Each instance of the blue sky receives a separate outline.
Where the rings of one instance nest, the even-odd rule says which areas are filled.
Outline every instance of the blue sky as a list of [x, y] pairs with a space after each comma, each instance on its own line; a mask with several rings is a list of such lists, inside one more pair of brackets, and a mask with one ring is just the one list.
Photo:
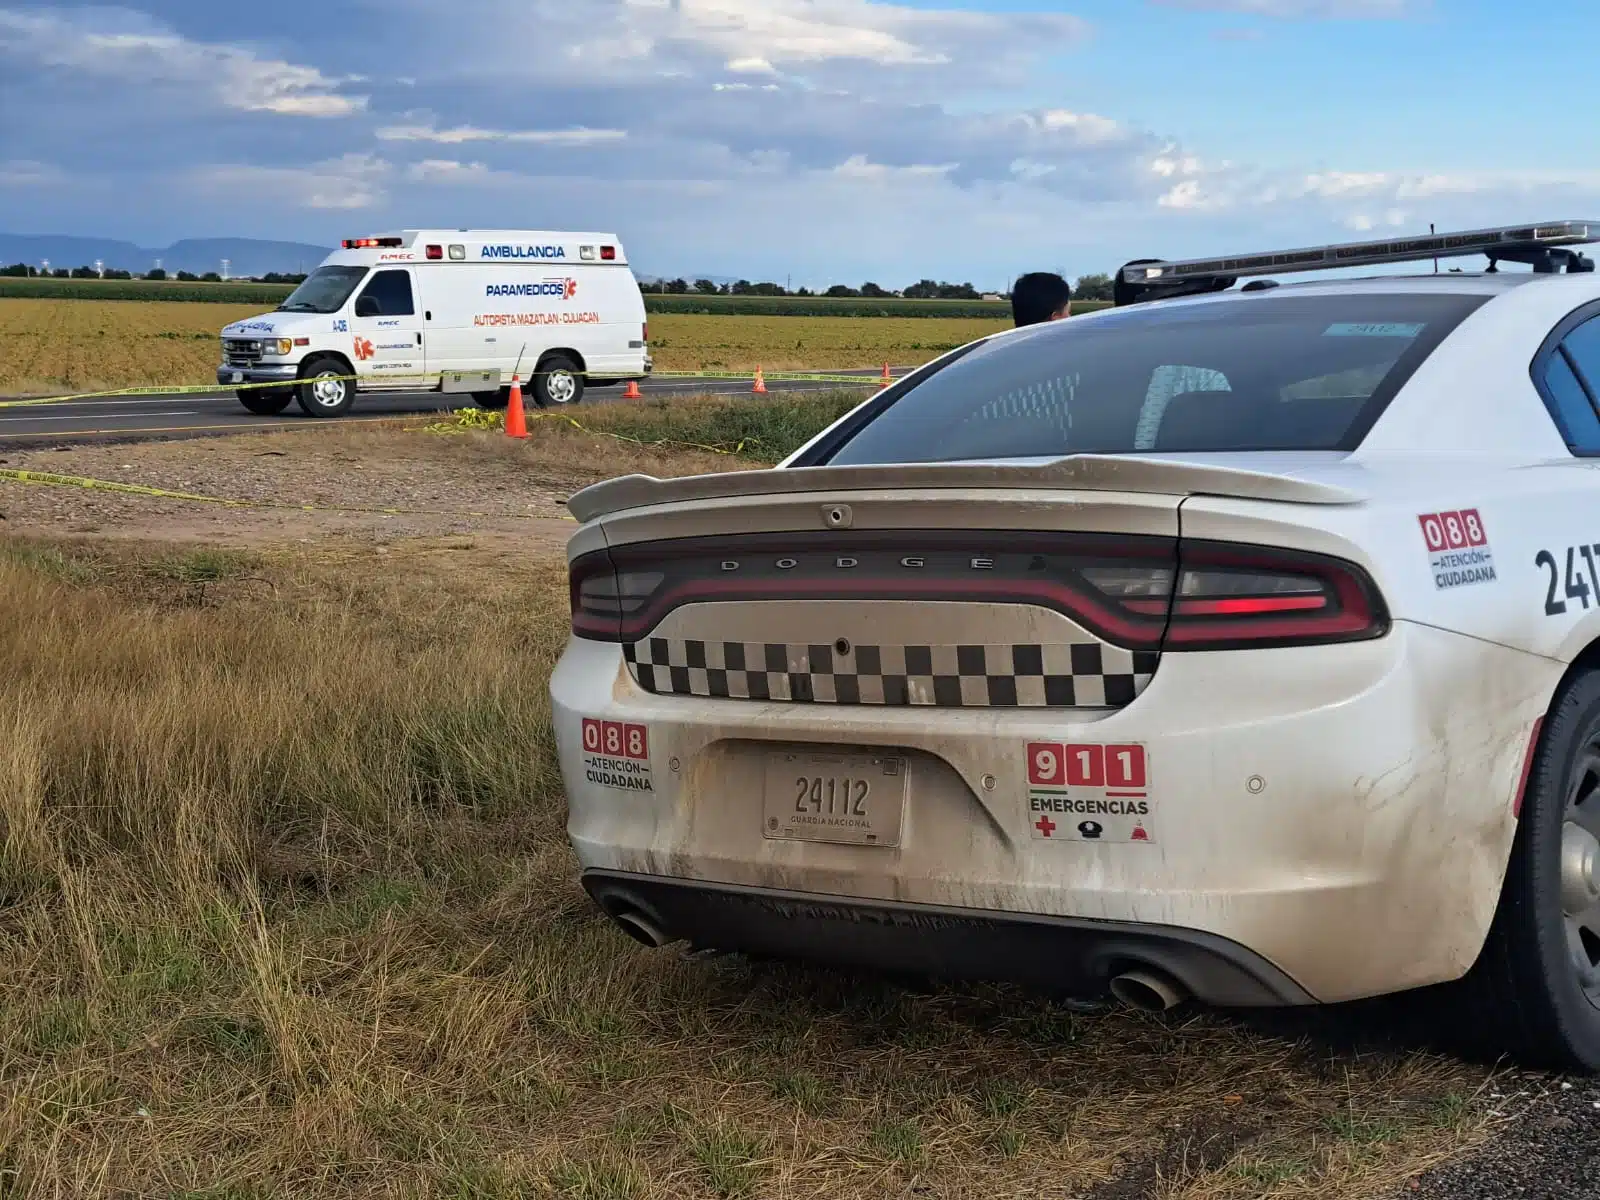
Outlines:
[[249, 8], [190, 0], [84, 7], [0, 2], [0, 230], [121, 237], [151, 246], [188, 236], [249, 236], [318, 242], [415, 225], [615, 229], [643, 271], [902, 284], [927, 274], [996, 288], [1022, 269], [1109, 270], [1131, 257], [1178, 257], [1343, 240], [1371, 231], [1461, 227], [1600, 214], [1591, 48], [1600, 34], [1600, 7], [1589, 0], [1548, 0], [1533, 18], [1495, 0], [453, 0], [285, 0]]

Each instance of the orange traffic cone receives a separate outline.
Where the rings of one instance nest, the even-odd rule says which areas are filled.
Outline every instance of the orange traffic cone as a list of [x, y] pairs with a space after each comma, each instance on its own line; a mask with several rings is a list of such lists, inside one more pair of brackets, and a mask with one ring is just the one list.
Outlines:
[[627, 387], [621, 397], [622, 399], [627, 400], [641, 399], [642, 395], [638, 386], [638, 380], [629, 380]]
[[765, 384], [762, 369], [758, 364], [755, 374], [755, 379], [752, 391], [755, 394], [767, 394], [768, 390]]
[[891, 384], [892, 380], [889, 363], [885, 362], [883, 366], [880, 382], [880, 390], [888, 388]]
[[529, 436], [526, 425], [523, 401], [519, 377], [514, 375], [510, 393], [505, 424], [507, 437], [525, 439]]

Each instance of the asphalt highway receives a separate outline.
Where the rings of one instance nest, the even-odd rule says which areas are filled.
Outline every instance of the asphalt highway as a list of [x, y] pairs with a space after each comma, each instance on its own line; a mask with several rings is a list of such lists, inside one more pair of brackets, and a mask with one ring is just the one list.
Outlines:
[[[252, 430], [304, 427], [319, 423], [336, 425], [432, 413], [473, 405], [470, 396], [433, 393], [359, 394], [347, 416], [323, 421], [306, 417], [295, 403], [278, 416], [263, 417], [248, 413], [230, 390], [203, 393], [112, 397], [15, 408], [0, 407], [0, 445], [101, 440], [114, 441], [213, 436]], [[646, 398], [703, 394], [750, 395], [754, 379], [743, 376], [723, 379], [653, 379], [640, 385]], [[840, 384], [801, 380], [768, 379], [766, 385], [770, 392], [836, 390]], [[624, 390], [621, 385], [588, 389], [574, 414], [592, 405], [618, 402]], [[816, 373], [860, 377], [865, 385], [878, 378], [879, 371], [849, 370]]]

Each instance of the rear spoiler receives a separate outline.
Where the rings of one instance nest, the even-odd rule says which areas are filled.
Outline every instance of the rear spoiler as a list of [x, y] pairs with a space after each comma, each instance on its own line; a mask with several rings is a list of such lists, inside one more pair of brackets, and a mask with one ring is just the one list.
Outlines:
[[566, 505], [577, 520], [583, 523], [621, 511], [666, 504], [728, 498], [817, 492], [840, 493], [888, 489], [1071, 489], [1183, 495], [1204, 495], [1321, 505], [1356, 504], [1368, 498], [1362, 492], [1270, 472], [1135, 456], [1076, 454], [1039, 465], [963, 464], [870, 465], [838, 467], [775, 468], [702, 475], [664, 480], [644, 475], [629, 475], [587, 487], [569, 498]]

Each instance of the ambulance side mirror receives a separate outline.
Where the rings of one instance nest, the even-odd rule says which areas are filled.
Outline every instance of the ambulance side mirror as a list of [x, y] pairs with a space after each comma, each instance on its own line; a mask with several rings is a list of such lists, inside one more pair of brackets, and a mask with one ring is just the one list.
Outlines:
[[355, 310], [355, 316], [362, 318], [375, 317], [381, 315], [381, 306], [376, 298], [368, 295], [363, 295], [356, 301]]

